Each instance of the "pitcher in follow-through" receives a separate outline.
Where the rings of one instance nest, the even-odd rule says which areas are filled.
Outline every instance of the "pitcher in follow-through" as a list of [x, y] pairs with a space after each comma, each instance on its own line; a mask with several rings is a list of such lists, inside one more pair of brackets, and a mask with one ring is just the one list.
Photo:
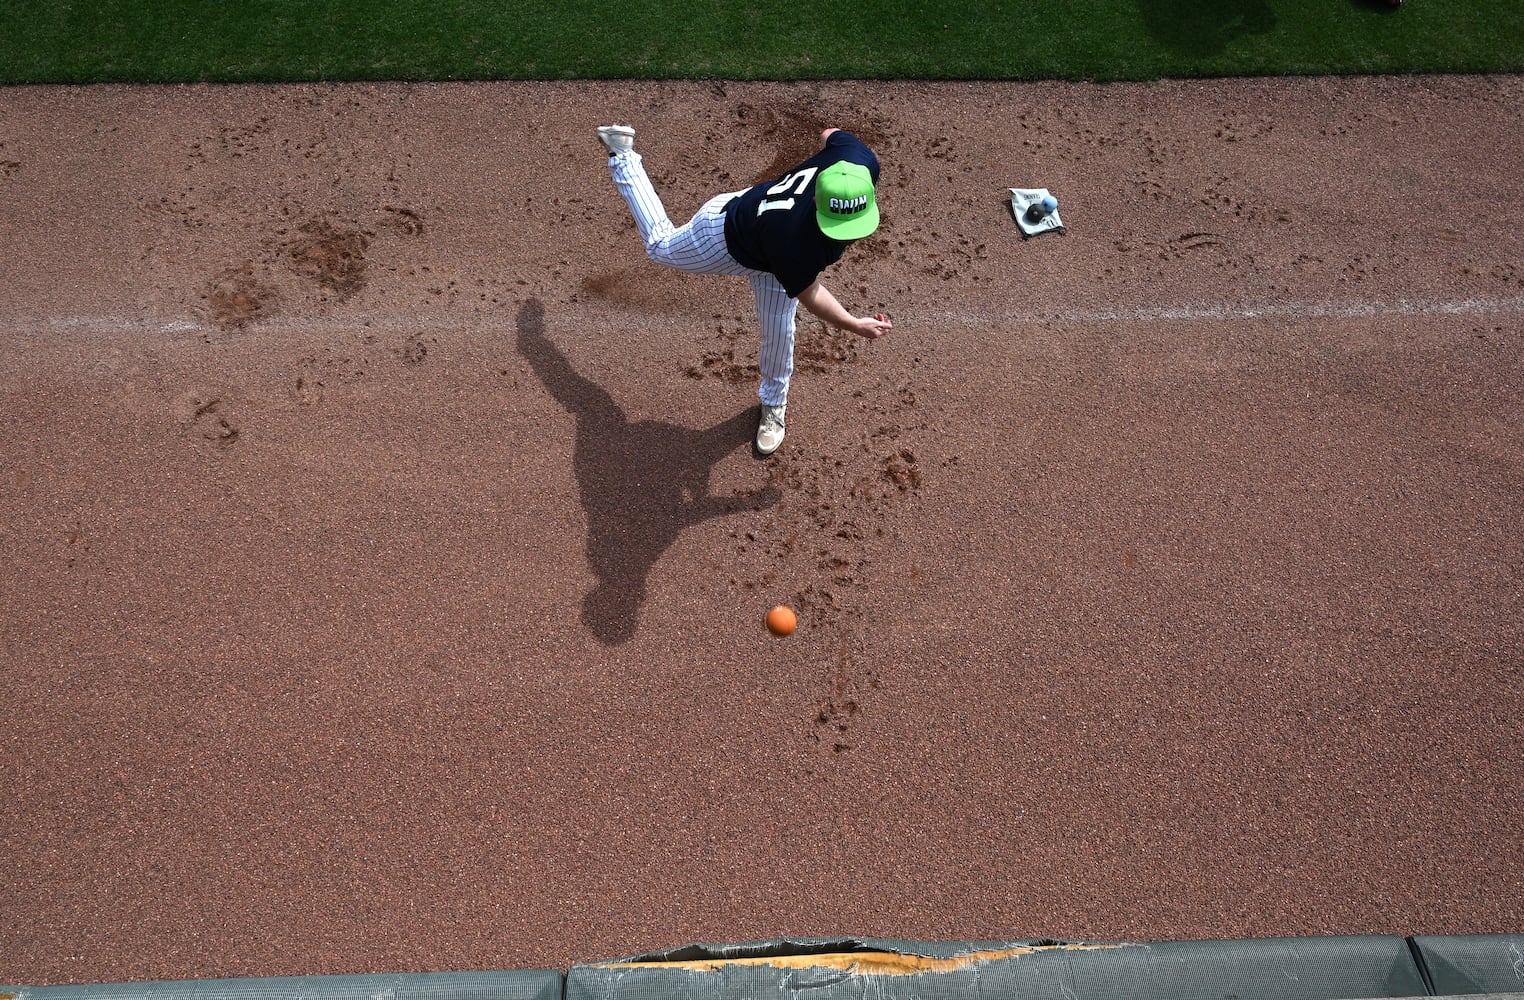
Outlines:
[[832, 127], [821, 133], [821, 151], [776, 179], [712, 198], [681, 228], [673, 226], [634, 149], [635, 130], [628, 125], [598, 127], [597, 136], [609, 152], [609, 168], [615, 184], [627, 203], [652, 261], [692, 273], [745, 276], [753, 289], [761, 339], [759, 354], [761, 412], [755, 441], [758, 453], [769, 456], [782, 444], [789, 384], [792, 373], [796, 313], [799, 302], [826, 323], [875, 340], [893, 326], [886, 314], [854, 316], [819, 281], [820, 272], [841, 258], [849, 244], [874, 232], [880, 221], [874, 190], [880, 170], [877, 156], [853, 134]]

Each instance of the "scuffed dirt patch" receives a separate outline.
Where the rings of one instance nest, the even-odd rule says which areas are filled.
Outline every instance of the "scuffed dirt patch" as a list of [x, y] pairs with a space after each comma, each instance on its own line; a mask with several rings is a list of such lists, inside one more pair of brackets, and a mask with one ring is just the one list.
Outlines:
[[212, 279], [204, 295], [213, 323], [224, 329], [240, 329], [260, 319], [269, 312], [277, 298], [276, 292], [257, 275], [252, 265], [244, 264], [222, 272]]
[[297, 229], [302, 235], [287, 246], [287, 257], [294, 272], [342, 300], [350, 298], [363, 289], [367, 282], [367, 262], [365, 254], [369, 244], [367, 235], [355, 230], [340, 229], [320, 218], [303, 224]]

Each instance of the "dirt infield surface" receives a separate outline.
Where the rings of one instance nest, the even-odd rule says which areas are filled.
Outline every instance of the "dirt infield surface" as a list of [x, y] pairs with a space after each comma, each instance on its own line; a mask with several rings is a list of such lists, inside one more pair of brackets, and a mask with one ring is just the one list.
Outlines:
[[[0, 90], [0, 458], [0, 793], [0, 983], [560, 966], [683, 943], [803, 935], [1111, 939], [1513, 931], [1524, 928], [1524, 218], [1516, 137], [1524, 132], [1524, 82], [1512, 77], [1082, 85], [494, 85]], [[591, 130], [629, 120], [673, 217], [803, 158], [825, 124], [852, 128], [881, 154], [884, 226], [825, 276], [849, 309], [890, 312], [897, 328], [873, 344], [802, 323], [785, 447], [767, 461], [752, 456], [757, 341], [745, 282], [660, 271], [644, 258]], [[1004, 202], [1009, 187], [1056, 192], [1068, 231], [1023, 241]], [[799, 631], [778, 641], [762, 625], [777, 602], [799, 610]]]

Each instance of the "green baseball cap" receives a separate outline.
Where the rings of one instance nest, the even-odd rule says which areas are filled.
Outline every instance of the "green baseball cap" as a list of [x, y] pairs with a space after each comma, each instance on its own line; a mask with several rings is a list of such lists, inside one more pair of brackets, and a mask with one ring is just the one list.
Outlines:
[[821, 171], [816, 181], [815, 198], [819, 228], [827, 236], [840, 242], [861, 239], [875, 231], [879, 223], [879, 216], [872, 179], [868, 168], [859, 164], [842, 161], [834, 164]]

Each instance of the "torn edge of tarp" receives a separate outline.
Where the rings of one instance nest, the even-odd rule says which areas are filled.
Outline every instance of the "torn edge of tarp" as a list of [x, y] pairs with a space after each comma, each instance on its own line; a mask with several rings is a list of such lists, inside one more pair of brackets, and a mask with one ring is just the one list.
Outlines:
[[732, 967], [759, 966], [788, 969], [829, 968], [860, 975], [912, 975], [955, 972], [976, 965], [1057, 950], [1095, 950], [1141, 946], [1128, 943], [1071, 942], [1046, 939], [1023, 942], [968, 942], [960, 944], [891, 941], [868, 938], [827, 939], [787, 938], [772, 941], [723, 945], [695, 944], [624, 959], [587, 964], [597, 969], [672, 969], [697, 972], [718, 972]]

